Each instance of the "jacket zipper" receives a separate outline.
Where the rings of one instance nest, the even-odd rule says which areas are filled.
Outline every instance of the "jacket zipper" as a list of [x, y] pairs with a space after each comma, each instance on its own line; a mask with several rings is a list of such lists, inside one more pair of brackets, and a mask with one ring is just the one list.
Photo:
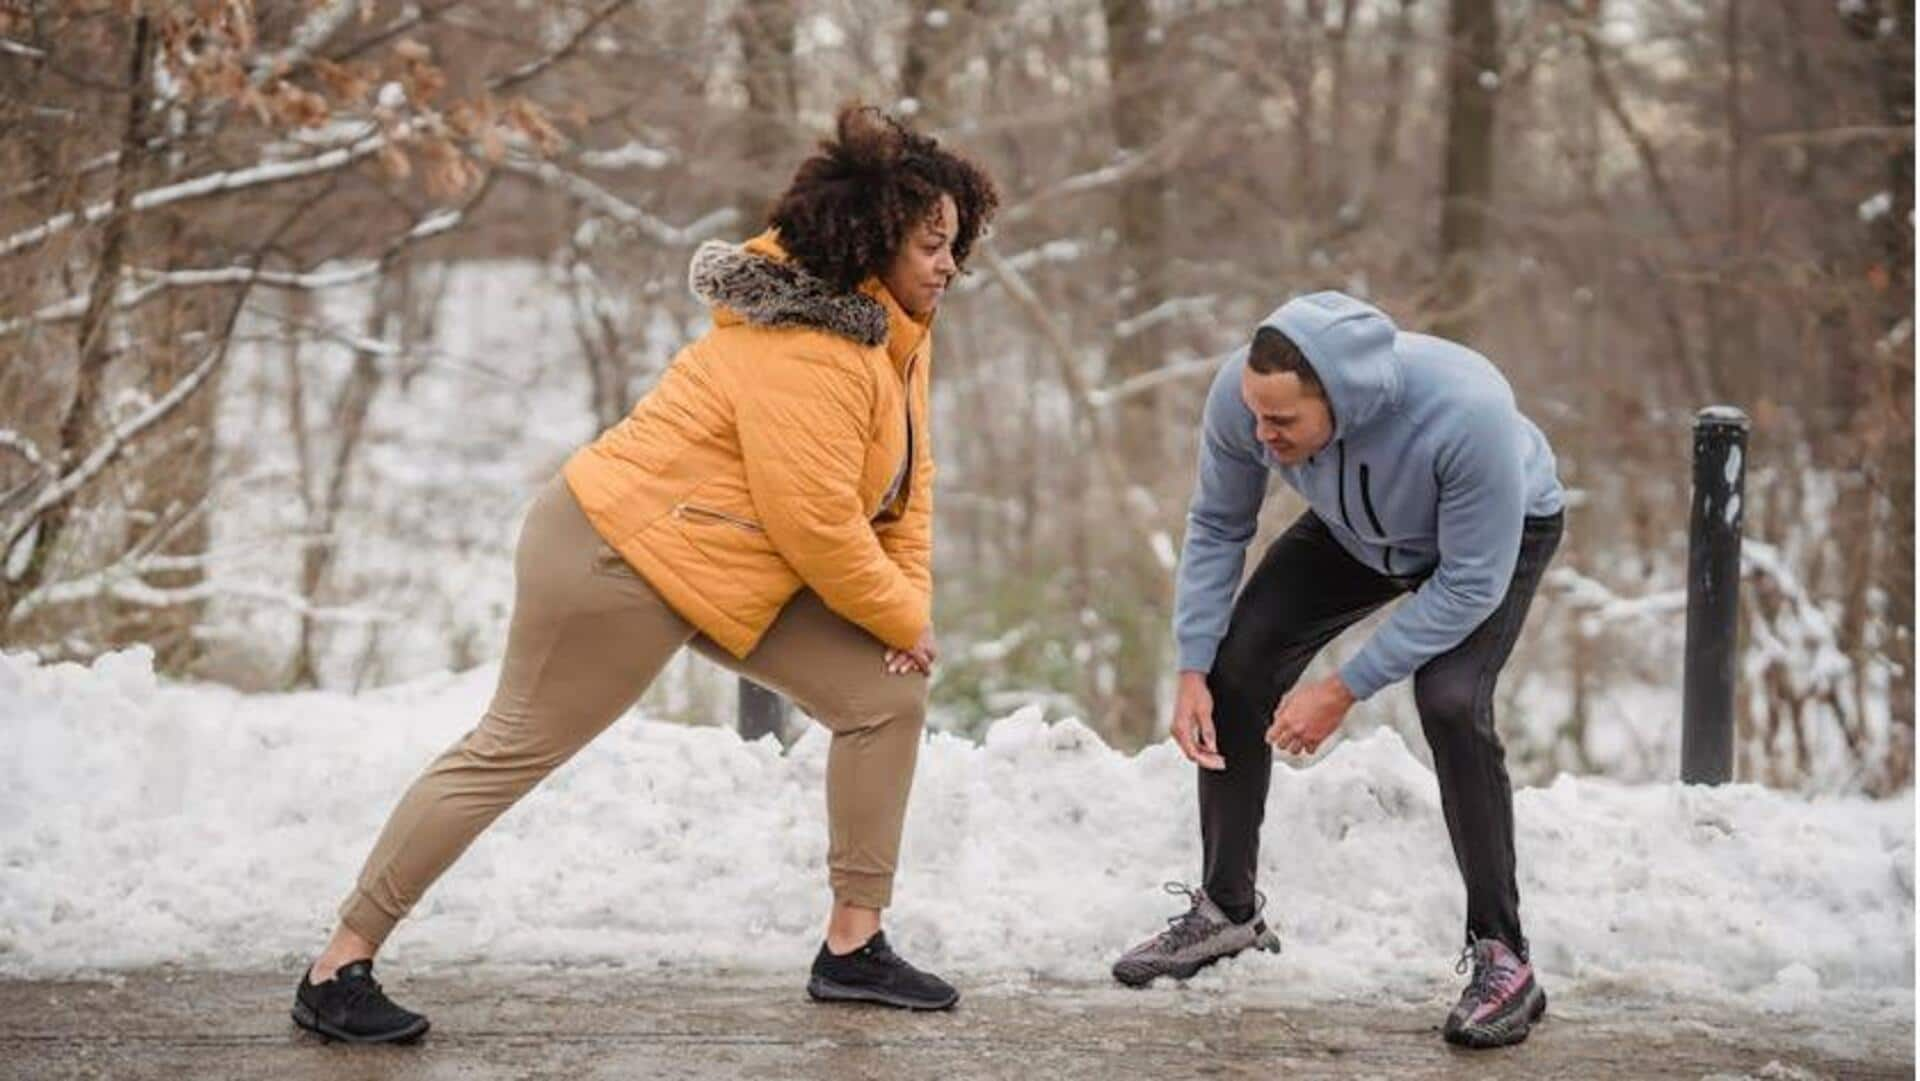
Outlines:
[[899, 511], [887, 521], [897, 521], [903, 518], [911, 497], [912, 482], [915, 469], [915, 433], [913, 420], [911, 380], [919, 357], [917, 350], [909, 360], [903, 385], [903, 395], [907, 441], [904, 471], [900, 475], [900, 489], [888, 493], [892, 498], [885, 499], [873, 519], [877, 520], [889, 512], [895, 499], [899, 499]]
[[764, 528], [756, 522], [718, 511], [683, 502], [674, 506], [674, 515], [682, 519], [696, 518], [729, 525], [745, 531], [760, 533], [764, 532]]
[[1369, 467], [1363, 463], [1359, 470], [1360, 491], [1363, 508], [1371, 525], [1383, 546], [1383, 567], [1388, 575], [1392, 574], [1391, 566], [1392, 548], [1386, 541], [1386, 535], [1379, 518], [1375, 511], [1370, 495], [1370, 478]]

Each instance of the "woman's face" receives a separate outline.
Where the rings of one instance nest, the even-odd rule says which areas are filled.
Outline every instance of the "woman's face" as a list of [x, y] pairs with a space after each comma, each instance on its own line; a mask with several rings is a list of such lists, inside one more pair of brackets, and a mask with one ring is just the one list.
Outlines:
[[912, 229], [882, 277], [883, 283], [903, 309], [916, 318], [923, 319], [933, 313], [957, 269], [952, 252], [952, 243], [958, 228], [957, 207], [952, 197], [942, 193], [930, 216]]

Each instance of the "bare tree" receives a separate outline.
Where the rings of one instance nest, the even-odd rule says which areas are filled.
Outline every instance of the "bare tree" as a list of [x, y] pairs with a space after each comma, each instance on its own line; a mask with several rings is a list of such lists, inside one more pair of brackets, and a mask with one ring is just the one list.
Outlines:
[[1473, 339], [1484, 303], [1482, 263], [1489, 251], [1495, 180], [1496, 111], [1503, 77], [1497, 0], [1452, 0], [1449, 20], [1446, 134], [1438, 257], [1441, 277], [1435, 332], [1458, 339]]

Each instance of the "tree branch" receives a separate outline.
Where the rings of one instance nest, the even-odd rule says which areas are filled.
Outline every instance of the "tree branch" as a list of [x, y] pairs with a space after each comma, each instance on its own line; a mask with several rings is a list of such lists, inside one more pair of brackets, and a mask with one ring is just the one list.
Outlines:
[[[377, 275], [381, 266], [397, 249], [447, 232], [458, 226], [466, 213], [465, 209], [431, 214], [400, 237], [382, 260], [369, 261], [330, 270], [275, 271], [244, 265], [171, 271], [130, 268], [127, 274], [141, 282], [130, 288], [123, 286], [114, 302], [117, 310], [135, 309], [161, 293], [184, 288], [201, 288], [246, 284], [293, 290], [324, 290], [357, 283]], [[0, 320], [0, 339], [36, 326], [70, 321], [79, 317], [86, 308], [86, 297], [78, 296], [44, 306], [32, 314], [11, 320]]]
[[20, 433], [11, 429], [0, 429], [0, 449], [10, 450], [22, 457], [37, 471], [44, 474], [52, 472], [52, 467], [38, 449], [35, 443]]
[[[291, 162], [265, 162], [239, 170], [225, 170], [133, 195], [130, 206], [134, 213], [239, 190], [305, 178], [340, 169], [379, 151], [388, 143], [385, 134], [375, 134], [345, 147]], [[110, 201], [87, 206], [83, 211], [62, 213], [40, 224], [0, 240], [0, 258], [32, 248], [80, 224], [95, 224], [114, 214], [114, 203]]]
[[513, 88], [536, 77], [548, 68], [569, 58], [589, 35], [614, 14], [631, 4], [632, 0], [611, 0], [594, 13], [558, 48], [520, 67], [489, 80], [487, 87], [490, 92], [499, 93]]
[[498, 166], [502, 170], [555, 188], [577, 203], [624, 226], [631, 228], [662, 246], [677, 248], [691, 247], [737, 224], [740, 219], [739, 210], [729, 207], [713, 211], [685, 226], [675, 226], [621, 199], [589, 180], [549, 162], [517, 158], [504, 159]]

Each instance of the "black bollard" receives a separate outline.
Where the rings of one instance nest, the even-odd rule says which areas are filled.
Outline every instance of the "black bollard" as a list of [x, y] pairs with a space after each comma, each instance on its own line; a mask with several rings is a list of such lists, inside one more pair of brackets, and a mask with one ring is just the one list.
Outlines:
[[1741, 537], [1745, 464], [1749, 421], [1744, 412], [1728, 405], [1701, 409], [1695, 419], [1693, 439], [1693, 490], [1689, 547], [1681, 776], [1685, 783], [1722, 784], [1732, 779], [1734, 697], [1736, 676]]
[[738, 680], [737, 730], [742, 739], [750, 741], [770, 734], [780, 739], [788, 714], [788, 704], [782, 696], [743, 677]]

